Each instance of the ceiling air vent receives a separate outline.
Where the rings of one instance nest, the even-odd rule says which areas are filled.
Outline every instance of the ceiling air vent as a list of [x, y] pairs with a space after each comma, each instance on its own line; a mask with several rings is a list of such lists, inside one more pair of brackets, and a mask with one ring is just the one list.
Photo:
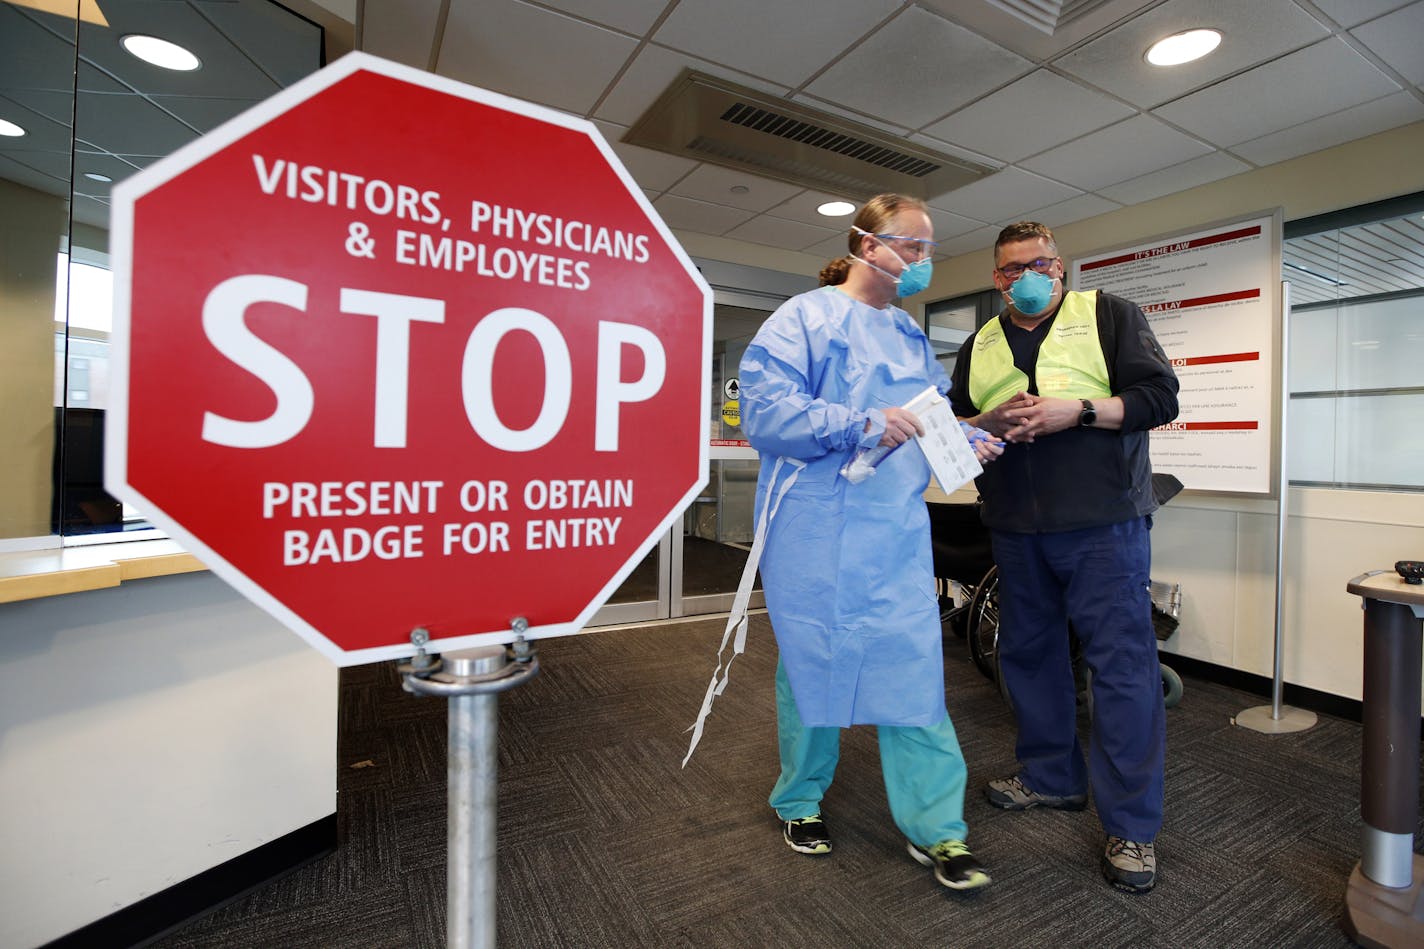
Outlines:
[[864, 200], [878, 193], [895, 192], [928, 199], [976, 180], [994, 169], [936, 152], [892, 137], [875, 129], [692, 71], [685, 71], [624, 136], [623, 141], [780, 180], [800, 186]]
[[1053, 35], [1059, 27], [1064, 26], [1109, 1], [1107, 0], [985, 0], [990, 4], [1016, 17], [1046, 34]]

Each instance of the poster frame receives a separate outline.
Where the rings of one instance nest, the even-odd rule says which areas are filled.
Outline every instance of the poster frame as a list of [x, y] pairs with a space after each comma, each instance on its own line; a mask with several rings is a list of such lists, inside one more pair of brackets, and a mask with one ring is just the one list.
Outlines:
[[1285, 405], [1282, 347], [1284, 319], [1288, 319], [1282, 292], [1282, 266], [1284, 211], [1280, 205], [1151, 234], [1129, 242], [1107, 245], [1089, 251], [1064, 255], [1066, 271], [1070, 276], [1073, 289], [1079, 289], [1081, 263], [1147, 246], [1173, 242], [1192, 235], [1261, 221], [1267, 233], [1267, 261], [1261, 266], [1270, 268], [1268, 273], [1263, 270], [1260, 292], [1266, 303], [1265, 311], [1270, 322], [1269, 351], [1262, 354], [1268, 391], [1264, 395], [1269, 407], [1261, 419], [1269, 446], [1266, 469], [1259, 478], [1265, 482], [1261, 489], [1237, 490], [1190, 485], [1185, 477], [1182, 498], [1243, 498], [1279, 500], [1281, 466], [1284, 462], [1281, 452]]

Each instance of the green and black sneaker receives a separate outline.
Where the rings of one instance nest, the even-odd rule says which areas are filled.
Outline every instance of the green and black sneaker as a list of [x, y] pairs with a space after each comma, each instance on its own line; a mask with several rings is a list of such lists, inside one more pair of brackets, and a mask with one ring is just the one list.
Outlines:
[[945, 840], [926, 848], [908, 841], [908, 851], [913, 858], [923, 865], [933, 868], [936, 880], [941, 884], [954, 890], [968, 890], [983, 887], [992, 881], [976, 858], [972, 855], [964, 842], [960, 840]]
[[821, 816], [817, 815], [782, 822], [784, 839], [788, 846], [796, 852], [811, 855], [823, 855], [831, 852], [832, 846], [827, 828]]

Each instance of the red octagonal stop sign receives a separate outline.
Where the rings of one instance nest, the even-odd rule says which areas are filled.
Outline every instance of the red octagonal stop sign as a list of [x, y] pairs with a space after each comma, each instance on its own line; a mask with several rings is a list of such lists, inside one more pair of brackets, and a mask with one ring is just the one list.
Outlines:
[[704, 281], [591, 123], [360, 54], [352, 53], [115, 188], [112, 236], [116, 282], [113, 398], [107, 440], [109, 489], [176, 536], [215, 571], [342, 665], [411, 654], [411, 630], [424, 626], [440, 649], [512, 640], [512, 619], [526, 617], [531, 638], [577, 632], [705, 484], [712, 297]]

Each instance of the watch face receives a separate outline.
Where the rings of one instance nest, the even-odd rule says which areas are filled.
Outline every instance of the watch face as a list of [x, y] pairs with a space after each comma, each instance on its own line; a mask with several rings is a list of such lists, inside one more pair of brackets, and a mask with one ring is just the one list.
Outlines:
[[1096, 412], [1091, 403], [1083, 399], [1083, 407], [1080, 416], [1080, 425], [1085, 426], [1089, 426], [1094, 424], [1096, 420]]

